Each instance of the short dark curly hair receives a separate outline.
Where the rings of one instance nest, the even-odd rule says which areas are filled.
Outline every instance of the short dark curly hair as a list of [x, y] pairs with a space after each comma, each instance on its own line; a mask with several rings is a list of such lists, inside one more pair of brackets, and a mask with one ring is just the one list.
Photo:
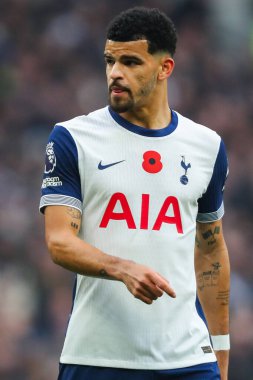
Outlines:
[[176, 49], [177, 35], [175, 27], [171, 19], [167, 15], [156, 8], [134, 7], [122, 12], [111, 21], [107, 29], [107, 39], [120, 42], [134, 41], [142, 39], [146, 39], [148, 42], [148, 53], [153, 54], [160, 51], [164, 52], [168, 52], [173, 56]]

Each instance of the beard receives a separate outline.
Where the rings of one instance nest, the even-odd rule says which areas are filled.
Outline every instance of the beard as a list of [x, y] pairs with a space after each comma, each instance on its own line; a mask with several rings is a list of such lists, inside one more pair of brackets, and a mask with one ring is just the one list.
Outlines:
[[134, 108], [134, 105], [135, 103], [131, 93], [129, 91], [128, 94], [128, 99], [121, 99], [117, 97], [113, 98], [109, 93], [109, 104], [113, 111], [117, 112], [118, 113], [122, 113], [130, 111]]
[[151, 94], [155, 87], [156, 83], [156, 77], [155, 75], [150, 78], [150, 80], [140, 86], [140, 88], [135, 97], [133, 95], [130, 89], [129, 88], [125, 88], [123, 89], [127, 91], [127, 97], [112, 97], [110, 88], [109, 91], [109, 97], [108, 101], [110, 106], [112, 110], [118, 113], [122, 113], [132, 111], [135, 107], [140, 105], [141, 104], [145, 104], [145, 98], [146, 98]]

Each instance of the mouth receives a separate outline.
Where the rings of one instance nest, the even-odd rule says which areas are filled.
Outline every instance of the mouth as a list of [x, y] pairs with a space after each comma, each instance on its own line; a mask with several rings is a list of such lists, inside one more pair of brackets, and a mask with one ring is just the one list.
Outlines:
[[120, 94], [126, 91], [122, 90], [123, 89], [112, 89], [111, 93], [112, 92], [114, 94]]
[[110, 86], [110, 93], [112, 93], [114, 95], [120, 95], [124, 93], [128, 92], [130, 91], [126, 88], [121, 86], [112, 85], [114, 86]]

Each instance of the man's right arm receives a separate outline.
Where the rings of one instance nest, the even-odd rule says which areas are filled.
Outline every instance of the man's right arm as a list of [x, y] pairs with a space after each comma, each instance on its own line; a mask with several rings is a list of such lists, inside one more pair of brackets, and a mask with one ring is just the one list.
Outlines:
[[132, 261], [109, 255], [84, 241], [77, 236], [81, 225], [81, 213], [77, 209], [67, 206], [52, 206], [45, 207], [45, 233], [47, 246], [53, 261], [57, 264], [69, 270], [83, 275], [103, 278], [105, 279], [122, 281], [133, 295], [145, 303], [150, 304], [165, 293], [174, 298], [175, 294], [168, 281], [151, 269], [145, 266], [136, 263]]

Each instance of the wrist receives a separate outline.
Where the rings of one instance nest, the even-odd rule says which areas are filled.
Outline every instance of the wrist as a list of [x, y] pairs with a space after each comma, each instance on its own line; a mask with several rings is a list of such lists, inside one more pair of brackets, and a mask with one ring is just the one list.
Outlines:
[[106, 270], [107, 274], [111, 279], [125, 283], [125, 278], [127, 275], [128, 271], [128, 267], [129, 267], [134, 263], [129, 260], [127, 260], [117, 257], [112, 256], [110, 261], [111, 262], [106, 265]]
[[129, 272], [131, 272], [133, 265], [137, 265], [136, 264], [134, 261], [126, 259], [120, 259], [120, 260], [117, 264], [117, 280], [123, 282], [124, 284], [128, 280], [129, 274]]
[[105, 279], [113, 280], [118, 281], [122, 281], [122, 273], [124, 265], [123, 263], [125, 260], [118, 257], [109, 255], [104, 253], [100, 251], [101, 254], [103, 255], [102, 258], [98, 264], [96, 269], [97, 271], [97, 277], [99, 277]]

